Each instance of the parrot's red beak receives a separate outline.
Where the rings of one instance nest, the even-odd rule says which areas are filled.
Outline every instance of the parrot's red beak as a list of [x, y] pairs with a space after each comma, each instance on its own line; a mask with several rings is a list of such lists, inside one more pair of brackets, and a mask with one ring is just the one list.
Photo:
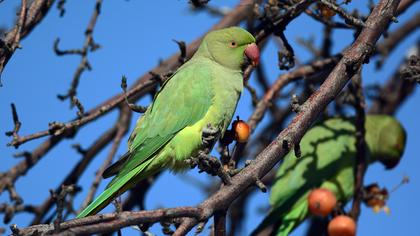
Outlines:
[[253, 66], [257, 66], [259, 64], [260, 54], [258, 46], [257, 47], [256, 43], [251, 43], [253, 44], [248, 44], [244, 52], [247, 57], [251, 60]]

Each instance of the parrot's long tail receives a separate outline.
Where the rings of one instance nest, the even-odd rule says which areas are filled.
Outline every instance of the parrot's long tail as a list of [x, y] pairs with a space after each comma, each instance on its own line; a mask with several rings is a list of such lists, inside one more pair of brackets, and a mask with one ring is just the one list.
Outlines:
[[82, 218], [88, 216], [93, 215], [97, 213], [104, 208], [110, 203], [111, 203], [114, 198], [118, 196], [119, 191], [113, 191], [113, 189], [109, 188], [104, 191], [104, 192], [100, 194], [98, 198], [96, 199], [78, 214], [76, 218]]
[[145, 177], [139, 174], [147, 167], [150, 162], [150, 160], [143, 163], [132, 170], [123, 176], [116, 176], [115, 178], [105, 190], [91, 203], [82, 211], [78, 214], [76, 218], [81, 218], [95, 214], [111, 203], [114, 198], [123, 193], [133, 186], [137, 182]]

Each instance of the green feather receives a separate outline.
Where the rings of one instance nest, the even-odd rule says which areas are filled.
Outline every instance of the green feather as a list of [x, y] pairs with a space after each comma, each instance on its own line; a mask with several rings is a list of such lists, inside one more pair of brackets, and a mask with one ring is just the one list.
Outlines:
[[[210, 89], [210, 80], [200, 79], [205, 75], [211, 73], [204, 63], [198, 60], [190, 60], [188, 64], [181, 68], [165, 85], [157, 95], [152, 105], [148, 110], [138, 126], [139, 128], [135, 137], [130, 143], [130, 158], [121, 169], [118, 175], [113, 181], [118, 181], [119, 177], [125, 175], [157, 152], [182, 129], [193, 124], [202, 119], [211, 106], [214, 95]], [[189, 90], [189, 93], [182, 93], [183, 90]]]
[[129, 185], [130, 180], [134, 178], [151, 163], [148, 161], [138, 166], [120, 179], [119, 181], [114, 184], [109, 185], [106, 190], [97, 197], [94, 202], [90, 204], [82, 211], [77, 215], [77, 218], [81, 218], [90, 215], [95, 214], [101, 209], [107, 205], [113, 200], [116, 195], [120, 194], [128, 188], [133, 186]]

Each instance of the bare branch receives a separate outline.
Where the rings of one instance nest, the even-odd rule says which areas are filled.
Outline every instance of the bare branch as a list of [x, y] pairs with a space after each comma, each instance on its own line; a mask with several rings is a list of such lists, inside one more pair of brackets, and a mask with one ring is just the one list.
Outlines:
[[[8, 32], [5, 36], [4, 40], [0, 40], [0, 78], [5, 66], [8, 62], [11, 57], [19, 46], [20, 40], [27, 36], [38, 23], [44, 18], [54, 1], [55, 0], [33, 0], [27, 11], [27, 0], [22, 0], [22, 4], [20, 13], [20, 17], [17, 23], [12, 30]], [[0, 85], [1, 87], [1, 80]]]
[[93, 35], [93, 31], [100, 13], [102, 4], [102, 0], [96, 0], [96, 2], [93, 13], [90, 20], [87, 28], [85, 32], [85, 41], [83, 46], [81, 49], [63, 50], [58, 49], [59, 38], [58, 37], [54, 43], [54, 50], [56, 54], [61, 56], [64, 55], [68, 55], [77, 54], [81, 56], [81, 60], [74, 74], [72, 79], [71, 86], [67, 93], [63, 95], [56, 95], [60, 100], [64, 100], [70, 97], [71, 107], [77, 105], [74, 98], [77, 92], [77, 88], [82, 74], [85, 70], [90, 70], [92, 69], [87, 57], [89, 52], [92, 52], [100, 48], [100, 45], [94, 42]]
[[59, 0], [57, 4], [57, 8], [60, 12], [60, 17], [63, 17], [65, 13], [65, 10], [64, 6], [66, 2], [66, 0]]
[[[131, 117], [131, 115], [125, 111], [124, 112], [124, 107], [122, 114], [120, 111], [120, 116], [116, 124], [108, 130], [103, 133], [90, 147], [83, 151], [83, 155], [81, 159], [69, 173], [64, 179], [60, 185], [56, 188], [56, 192], [59, 192], [60, 186], [64, 185], [77, 184], [80, 178], [87, 168], [91, 162], [101, 150], [113, 140], [117, 134], [118, 129], [119, 125], [123, 124], [122, 120], [124, 120]], [[50, 197], [43, 202], [39, 207], [40, 214], [36, 214], [35, 218], [33, 219], [31, 224], [37, 224], [41, 223], [45, 215], [52, 207], [54, 202], [52, 198]], [[127, 124], [129, 123], [129, 120], [126, 120]]]
[[128, 101], [127, 92], [127, 78], [124, 76], [122, 76], [121, 83], [121, 88], [122, 88], [125, 95], [125, 100], [127, 104], [130, 108], [131, 110], [135, 112], [142, 113], [146, 112], [147, 108], [148, 107], [142, 106], [140, 106], [133, 103], [131, 103]]
[[333, 1], [329, 0], [320, 0], [320, 2], [329, 8], [334, 11], [345, 20], [346, 23], [353, 26], [353, 27], [358, 28], [366, 27], [365, 23], [361, 20], [356, 18], [349, 14], [342, 8], [335, 4]]
[[361, 203], [363, 199], [363, 186], [364, 177], [368, 164], [366, 158], [367, 147], [365, 139], [365, 119], [366, 121], [365, 112], [365, 101], [363, 93], [362, 81], [361, 76], [361, 67], [358, 72], [353, 76], [351, 85], [350, 89], [353, 94], [355, 98], [354, 105], [356, 112], [356, 122], [355, 120], [356, 132], [356, 172], [354, 184], [354, 195], [352, 208], [350, 214], [357, 223], [360, 212]]
[[[9, 131], [5, 133], [8, 136], [12, 136], [14, 141], [19, 139], [19, 137], [18, 133], [22, 124], [19, 120], [19, 118], [17, 112], [16, 107], [14, 103], [11, 104], [11, 105], [13, 121], [14, 123], [14, 127], [12, 131]], [[15, 148], [19, 147], [15, 145]]]

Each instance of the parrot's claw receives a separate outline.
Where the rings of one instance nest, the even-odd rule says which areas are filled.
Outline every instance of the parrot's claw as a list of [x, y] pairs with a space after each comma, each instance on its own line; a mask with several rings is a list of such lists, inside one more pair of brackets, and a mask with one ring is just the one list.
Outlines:
[[212, 156], [211, 156], [204, 151], [199, 151], [197, 157], [192, 157], [188, 159], [187, 158], [187, 163], [193, 168], [198, 167], [200, 171], [198, 172], [205, 172], [213, 176], [219, 176], [226, 185], [232, 184], [231, 183], [231, 179], [229, 174], [224, 170], [221, 161], [216, 158]]
[[203, 128], [202, 133], [202, 140], [203, 146], [209, 149], [209, 151], [217, 139], [220, 133], [218, 128], [214, 128], [211, 124], [208, 124], [207, 126]]

